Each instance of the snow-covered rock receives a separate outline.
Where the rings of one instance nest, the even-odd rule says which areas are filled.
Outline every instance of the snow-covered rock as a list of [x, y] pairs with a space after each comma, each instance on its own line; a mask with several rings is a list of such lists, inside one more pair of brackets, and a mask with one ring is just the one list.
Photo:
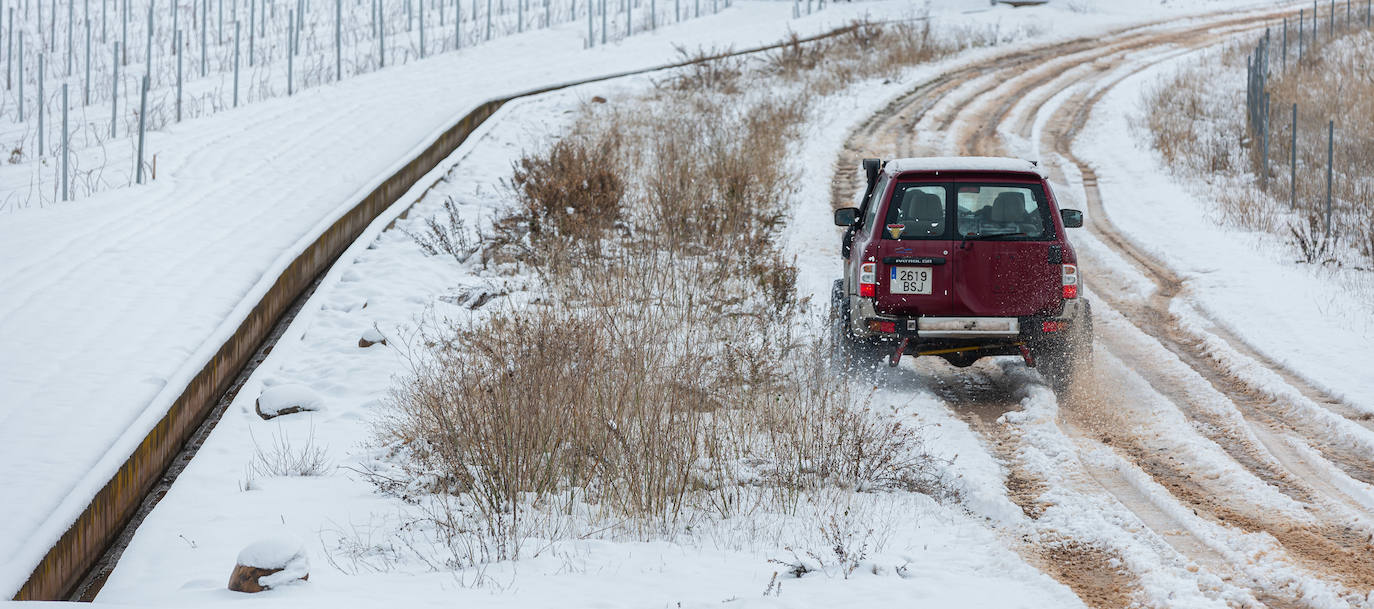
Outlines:
[[297, 581], [309, 580], [309, 562], [303, 543], [293, 536], [284, 535], [260, 540], [244, 548], [239, 554], [228, 585], [230, 590], [253, 593]]
[[270, 419], [283, 415], [306, 411], [315, 411], [323, 409], [323, 399], [307, 386], [296, 384], [284, 384], [267, 388], [259, 396], [256, 403], [257, 413], [264, 419]]
[[388, 345], [387, 338], [374, 326], [366, 329], [362, 334], [357, 345], [361, 348], [366, 348], [376, 344]]

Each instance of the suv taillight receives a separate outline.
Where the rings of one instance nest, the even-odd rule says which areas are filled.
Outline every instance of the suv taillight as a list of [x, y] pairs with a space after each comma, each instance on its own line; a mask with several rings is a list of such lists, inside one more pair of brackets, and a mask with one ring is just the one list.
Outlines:
[[876, 263], [862, 263], [859, 278], [859, 296], [866, 298], [872, 298], [876, 297]]
[[1075, 299], [1078, 295], [1078, 274], [1076, 265], [1072, 264], [1062, 264], [1062, 295], [1064, 299]]

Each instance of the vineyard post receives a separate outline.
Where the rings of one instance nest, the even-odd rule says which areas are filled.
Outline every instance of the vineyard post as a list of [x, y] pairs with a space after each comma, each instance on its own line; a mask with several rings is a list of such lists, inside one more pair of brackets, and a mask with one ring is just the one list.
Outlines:
[[148, 90], [150, 85], [150, 79], [146, 74], [141, 81], [140, 105], [139, 120], [139, 130], [137, 148], [136, 183], [143, 184], [143, 169], [144, 149], [146, 126], [146, 107]]
[[[182, 118], [183, 79], [183, 65], [184, 53], [177, 53], [177, 83], [176, 106], [176, 118], [177, 122], [181, 122]], [[178, 30], [174, 34], [175, 43], [180, 45], [182, 31]]]
[[114, 42], [114, 63], [113, 68], [111, 105], [112, 109], [111, 116], [111, 121], [110, 136], [113, 140], [116, 134], [118, 100], [119, 78], [119, 59], [121, 48], [120, 41]]
[[237, 107], [239, 98], [240, 51], [241, 29], [241, 23], [235, 20], [234, 25], [235, 40], [234, 57], [233, 105], [233, 107]]
[[62, 170], [61, 185], [62, 201], [69, 200], [68, 184], [69, 162], [68, 110], [68, 84], [64, 83], [62, 87], [62, 101], [63, 105], [62, 118], [62, 161], [61, 166]]

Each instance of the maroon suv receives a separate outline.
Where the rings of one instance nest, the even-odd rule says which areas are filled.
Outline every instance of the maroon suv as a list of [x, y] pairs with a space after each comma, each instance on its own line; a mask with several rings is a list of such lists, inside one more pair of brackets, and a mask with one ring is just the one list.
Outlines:
[[1079, 295], [1082, 283], [1065, 229], [1082, 226], [1082, 212], [1059, 208], [1043, 171], [1028, 161], [998, 158], [917, 158], [886, 161], [866, 159], [867, 188], [860, 207], [835, 210], [835, 224], [846, 227], [841, 253], [845, 259], [843, 279], [835, 281], [832, 298], [837, 343], [861, 359], [885, 353], [894, 367], [903, 354], [940, 356], [957, 367], [969, 366], [983, 356], [1018, 355], [1041, 370], [1057, 389], [1066, 387], [1076, 366], [1091, 358], [1092, 336], [1090, 304]]

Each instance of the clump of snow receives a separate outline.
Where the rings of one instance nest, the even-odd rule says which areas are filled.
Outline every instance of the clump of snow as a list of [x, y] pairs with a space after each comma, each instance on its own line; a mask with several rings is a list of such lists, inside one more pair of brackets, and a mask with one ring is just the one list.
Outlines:
[[305, 411], [315, 411], [323, 409], [323, 399], [307, 386], [298, 384], [284, 384], [268, 388], [257, 398], [257, 411], [263, 418], [271, 418], [282, 415]]
[[279, 571], [259, 578], [258, 583], [267, 589], [308, 577], [310, 565], [303, 542], [293, 535], [281, 535], [256, 541], [238, 553], [237, 564], [242, 566]]

